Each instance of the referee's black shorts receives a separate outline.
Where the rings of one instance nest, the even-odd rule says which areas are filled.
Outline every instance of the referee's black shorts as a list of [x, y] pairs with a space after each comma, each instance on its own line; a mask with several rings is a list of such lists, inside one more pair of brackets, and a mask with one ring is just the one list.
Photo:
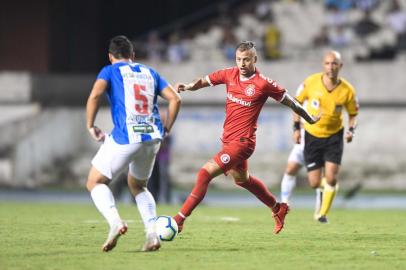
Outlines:
[[341, 129], [340, 131], [326, 138], [320, 138], [316, 137], [305, 131], [304, 146], [304, 158], [307, 170], [307, 171], [311, 171], [323, 167], [325, 162], [328, 161], [337, 164], [341, 164], [342, 157], [343, 153], [344, 141], [343, 137], [344, 129]]

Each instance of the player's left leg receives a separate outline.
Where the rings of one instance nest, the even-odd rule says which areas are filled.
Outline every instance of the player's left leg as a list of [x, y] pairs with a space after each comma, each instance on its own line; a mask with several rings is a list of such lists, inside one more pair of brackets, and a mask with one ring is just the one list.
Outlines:
[[146, 179], [142, 180], [135, 178], [129, 174], [128, 177], [128, 185], [131, 192], [135, 199], [137, 206], [139, 212], [143, 221], [144, 226], [146, 235], [146, 241], [144, 245], [141, 250], [144, 251], [154, 251], [160, 249], [160, 241], [155, 231], [154, 222], [156, 218], [156, 204], [154, 199], [151, 193], [147, 190], [146, 185], [147, 181]]
[[[323, 198], [323, 192], [327, 182], [326, 179], [326, 177], [323, 177], [321, 181], [321, 183], [319, 187], [315, 189], [316, 195], [315, 205], [314, 218], [316, 220], [318, 220], [320, 216], [320, 212], [322, 204]], [[339, 183], [336, 183], [335, 187], [335, 191], [337, 194], [339, 187]]]
[[282, 229], [284, 225], [284, 220], [289, 210], [288, 204], [284, 203], [278, 203], [275, 197], [268, 189], [264, 183], [260, 180], [249, 174], [247, 170], [247, 161], [245, 160], [236, 168], [229, 171], [233, 178], [236, 184], [246, 189], [256, 196], [257, 198], [271, 209], [276, 223], [275, 225], [274, 232], [275, 234], [279, 233]]
[[97, 170], [96, 168], [92, 167], [89, 173], [87, 184], [87, 187], [90, 192], [93, 201], [96, 207], [99, 211], [104, 217], [107, 221], [110, 227], [109, 233], [107, 238], [105, 242], [102, 247], [102, 251], [107, 252], [114, 248], [116, 245], [118, 238], [122, 235], [126, 233], [128, 227], [122, 220], [120, 216], [116, 207], [114, 198], [110, 188], [105, 184], [108, 183], [108, 179]]
[[147, 188], [147, 179], [151, 176], [156, 154], [159, 149], [160, 143], [158, 140], [140, 143], [138, 148], [135, 152], [129, 165], [128, 184], [130, 191], [134, 197], [137, 205], [137, 207], [143, 221], [146, 235], [146, 240], [144, 245], [141, 250], [144, 251], [154, 251], [160, 249], [160, 241], [155, 231], [156, 207], [156, 203], [154, 198]]
[[127, 225], [122, 220], [116, 207], [113, 195], [110, 189], [107, 185], [111, 179], [119, 173], [126, 164], [126, 158], [119, 154], [121, 152], [117, 150], [117, 146], [112, 138], [107, 137], [92, 161], [92, 168], [90, 169], [86, 186], [90, 193], [93, 201], [96, 207], [108, 222], [110, 229], [106, 240], [101, 249], [106, 252], [112, 249], [116, 246], [117, 241], [120, 236], [126, 233], [127, 229]]

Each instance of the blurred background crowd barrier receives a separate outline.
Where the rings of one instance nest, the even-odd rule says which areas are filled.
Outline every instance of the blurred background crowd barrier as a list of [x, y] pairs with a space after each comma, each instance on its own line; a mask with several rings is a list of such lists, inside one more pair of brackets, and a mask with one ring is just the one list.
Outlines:
[[[403, 136], [406, 132], [406, 75], [406, 1], [351, 0], [331, 1], [327, 0], [279, 1], [153, 1], [141, 4], [136, 1], [59, 1], [6, 1], [1, 9], [0, 44], [0, 186], [15, 187], [38, 187], [51, 184], [78, 186], [84, 184], [91, 159], [98, 147], [89, 137], [85, 128], [85, 102], [99, 69], [108, 62], [106, 49], [109, 38], [120, 33], [129, 36], [135, 44], [137, 60], [152, 66], [170, 82], [188, 81], [216, 70], [234, 65], [234, 47], [239, 40], [255, 40], [259, 54], [259, 70], [277, 81], [294, 94], [298, 85], [310, 74], [321, 70], [321, 59], [325, 50], [333, 48], [342, 52], [344, 59], [343, 77], [349, 80], [356, 88], [361, 106], [355, 142], [345, 145], [341, 185], [352, 186], [361, 182], [370, 189], [406, 189], [406, 141]], [[190, 186], [199, 167], [218, 151], [224, 117], [225, 87], [214, 87], [183, 95], [183, 106], [173, 130], [170, 170], [173, 183]], [[250, 169], [269, 185], [277, 185], [280, 181], [288, 154], [292, 146], [291, 112], [270, 100], [261, 114], [259, 122], [257, 150], [250, 160]], [[98, 125], [109, 131], [110, 114], [105, 106], [98, 117]], [[219, 181], [213, 184], [223, 187], [231, 186], [230, 181]], [[155, 13], [146, 11], [152, 4], [161, 8]], [[109, 10], [113, 10], [127, 18], [120, 20], [119, 14], [106, 16]]]

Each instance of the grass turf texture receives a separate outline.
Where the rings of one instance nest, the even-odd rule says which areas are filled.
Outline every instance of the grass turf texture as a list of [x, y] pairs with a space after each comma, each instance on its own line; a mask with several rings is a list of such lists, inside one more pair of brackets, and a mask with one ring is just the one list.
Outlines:
[[[143, 227], [135, 206], [127, 205], [118, 205], [123, 218], [129, 221], [129, 231], [120, 240], [117, 247], [109, 253], [101, 253], [100, 248], [107, 235], [108, 226], [92, 204], [53, 204], [0, 202], [0, 269], [76, 269], [230, 269], [406, 269], [406, 215], [404, 211], [392, 210], [353, 210], [333, 209], [330, 218], [330, 223], [326, 225], [313, 222], [311, 210], [293, 209], [287, 217], [285, 228], [279, 235], [272, 234], [273, 222], [270, 211], [264, 207], [252, 208], [231, 208], [199, 207], [187, 221], [183, 232], [172, 242], [164, 242], [159, 252], [147, 253], [138, 252], [144, 240]], [[178, 207], [159, 206], [158, 213], [170, 215], [176, 213]]]

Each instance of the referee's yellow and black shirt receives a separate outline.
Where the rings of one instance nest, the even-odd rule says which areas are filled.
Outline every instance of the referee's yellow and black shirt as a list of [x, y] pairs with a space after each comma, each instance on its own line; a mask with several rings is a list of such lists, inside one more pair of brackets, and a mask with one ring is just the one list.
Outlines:
[[355, 90], [352, 85], [343, 78], [339, 78], [340, 83], [331, 91], [327, 90], [322, 81], [322, 73], [317, 73], [308, 77], [299, 88], [297, 92], [296, 99], [303, 104], [307, 99], [306, 110], [312, 115], [319, 115], [321, 111], [321, 119], [316, 123], [312, 125], [305, 122], [304, 127], [307, 132], [316, 137], [321, 138], [327, 138], [341, 130], [343, 127], [343, 108], [345, 108], [349, 115], [353, 116], [357, 115], [359, 106]]

